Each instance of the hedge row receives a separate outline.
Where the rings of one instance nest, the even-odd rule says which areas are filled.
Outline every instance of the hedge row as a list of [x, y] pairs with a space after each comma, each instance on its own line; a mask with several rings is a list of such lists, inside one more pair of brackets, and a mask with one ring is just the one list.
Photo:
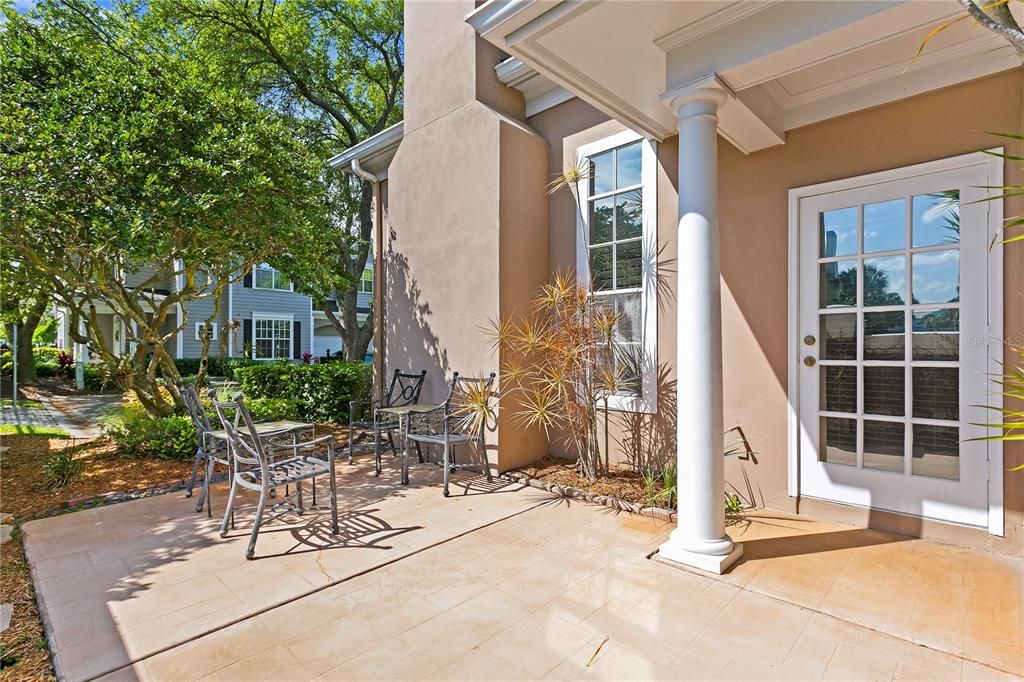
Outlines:
[[271, 362], [235, 368], [234, 379], [241, 384], [241, 389], [247, 399], [293, 399], [297, 404], [299, 418], [307, 421], [347, 423], [349, 402], [353, 400], [368, 400], [372, 392], [372, 368], [369, 364], [341, 362], [313, 364], [295, 364], [284, 362]]

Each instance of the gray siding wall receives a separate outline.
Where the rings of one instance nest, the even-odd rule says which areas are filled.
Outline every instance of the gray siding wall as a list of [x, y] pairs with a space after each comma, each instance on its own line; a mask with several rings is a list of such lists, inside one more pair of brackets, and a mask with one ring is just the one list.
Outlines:
[[[134, 287], [146, 281], [156, 273], [157, 267], [148, 267], [135, 272], [128, 272], [124, 273], [124, 279], [127, 287]], [[157, 284], [151, 286], [156, 289], [167, 289], [169, 290], [173, 288], [173, 278], [168, 278], [155, 283]]]
[[[182, 358], [198, 358], [201, 354], [202, 342], [196, 339], [195, 326], [197, 322], [204, 322], [212, 315], [215, 307], [215, 300], [213, 296], [191, 302], [186, 305], [187, 326], [182, 333]], [[224, 332], [224, 325], [228, 320], [228, 295], [226, 287], [220, 298], [220, 309], [216, 318], [217, 326], [217, 338], [210, 344], [210, 357], [221, 355], [221, 342]]]
[[[286, 291], [258, 289], [243, 286], [242, 281], [234, 285], [234, 296], [233, 311], [234, 317], [242, 322], [243, 328], [253, 317], [253, 313], [259, 314], [292, 315], [292, 320], [301, 323], [300, 338], [294, 341], [301, 354], [310, 351], [312, 332], [310, 325], [310, 299], [306, 296]], [[239, 338], [244, 340], [244, 330], [239, 329]]]

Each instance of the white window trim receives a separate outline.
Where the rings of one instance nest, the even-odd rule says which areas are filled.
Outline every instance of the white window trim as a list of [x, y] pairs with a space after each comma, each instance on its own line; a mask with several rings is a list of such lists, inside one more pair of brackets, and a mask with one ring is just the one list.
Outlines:
[[[373, 294], [373, 287], [375, 282], [374, 273], [371, 268], [364, 268], [363, 274], [360, 277], [358, 291], [360, 293]], [[371, 276], [369, 280], [370, 286], [370, 291], [363, 290], [363, 285], [366, 281], [363, 276], [369, 271]]]
[[[799, 273], [800, 261], [800, 200], [818, 195], [892, 181], [909, 179], [917, 176], [975, 166], [986, 169], [989, 187], [1003, 185], [1003, 147], [931, 161], [789, 190], [788, 313], [788, 493], [791, 497], [800, 497], [800, 405], [799, 401], [800, 305]], [[991, 376], [1003, 374], [1003, 249], [990, 248], [988, 265], [988, 347], [987, 370]], [[1003, 442], [986, 440], [988, 455], [989, 534], [1004, 537]], [[1003, 222], [1004, 202], [996, 200], [987, 202], [988, 216], [988, 244], [997, 244]], [[998, 408], [1002, 406], [1002, 395], [991, 391], [986, 404]]]
[[294, 292], [294, 282], [289, 282], [289, 289], [282, 289], [274, 287], [269, 287], [257, 286], [256, 281], [256, 269], [269, 270], [273, 272], [275, 276], [283, 274], [280, 271], [265, 263], [253, 266], [250, 274], [252, 281], [252, 288], [257, 290], [266, 291], [289, 292]]
[[[258, 361], [275, 361], [283, 359], [290, 361], [294, 359], [295, 338], [294, 337], [294, 314], [266, 313], [253, 312], [251, 317], [252, 321], [252, 344], [251, 359]], [[257, 321], [271, 321], [273, 320], [282, 320], [290, 322], [289, 329], [289, 350], [287, 358], [271, 357], [273, 358], [256, 358], [256, 344], [257, 340], [256, 331], [256, 325]]]
[[[206, 325], [206, 321], [194, 322], [194, 340], [201, 341], [200, 334], [201, 328]], [[211, 341], [216, 341], [218, 338], [218, 323], [215, 322], [210, 323], [211, 331]]]
[[[576, 148], [577, 157], [584, 161], [598, 154], [642, 139], [642, 188], [643, 192], [642, 219], [643, 230], [642, 245], [643, 267], [641, 293], [644, 344], [643, 345], [642, 397], [616, 395], [609, 398], [608, 409], [653, 414], [657, 412], [657, 231], [657, 166], [656, 143], [631, 130]], [[576, 267], [578, 279], [582, 286], [589, 287], [590, 280], [588, 250], [588, 215], [589, 183], [585, 182], [580, 185], [579, 211], [577, 216]]]

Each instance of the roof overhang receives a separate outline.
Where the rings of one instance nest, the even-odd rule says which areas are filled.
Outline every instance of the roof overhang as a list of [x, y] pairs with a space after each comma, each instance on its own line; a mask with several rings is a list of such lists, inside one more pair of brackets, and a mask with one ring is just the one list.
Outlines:
[[696, 2], [577, 0], [489, 0], [466, 17], [481, 36], [515, 58], [496, 67], [502, 81], [520, 89], [540, 109], [554, 97], [579, 96], [636, 131], [658, 140], [677, 134], [677, 119], [665, 104], [666, 94], [713, 76], [729, 95], [719, 113], [721, 134], [746, 153], [783, 143], [787, 130], [1018, 66], [1022, 63], [1007, 43], [992, 33], [962, 21], [935, 36], [919, 60], [907, 69], [918, 47], [932, 29], [964, 12], [956, 0], [849, 0], [845, 2], [776, 0], [711, 0]]
[[403, 122], [399, 122], [336, 155], [328, 160], [328, 165], [365, 177], [367, 173], [379, 181], [387, 178], [389, 166], [401, 142], [404, 132]]

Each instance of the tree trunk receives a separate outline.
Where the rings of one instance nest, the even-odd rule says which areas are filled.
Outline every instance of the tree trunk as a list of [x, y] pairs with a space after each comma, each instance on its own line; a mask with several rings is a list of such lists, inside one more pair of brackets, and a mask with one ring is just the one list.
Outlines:
[[[48, 301], [44, 299], [38, 299], [28, 310], [18, 326], [18, 336], [17, 347], [13, 349], [18, 365], [18, 376], [19, 384], [33, 384], [37, 382], [38, 378], [36, 370], [33, 349], [33, 336], [48, 305]], [[11, 330], [7, 335], [11, 338]]]

